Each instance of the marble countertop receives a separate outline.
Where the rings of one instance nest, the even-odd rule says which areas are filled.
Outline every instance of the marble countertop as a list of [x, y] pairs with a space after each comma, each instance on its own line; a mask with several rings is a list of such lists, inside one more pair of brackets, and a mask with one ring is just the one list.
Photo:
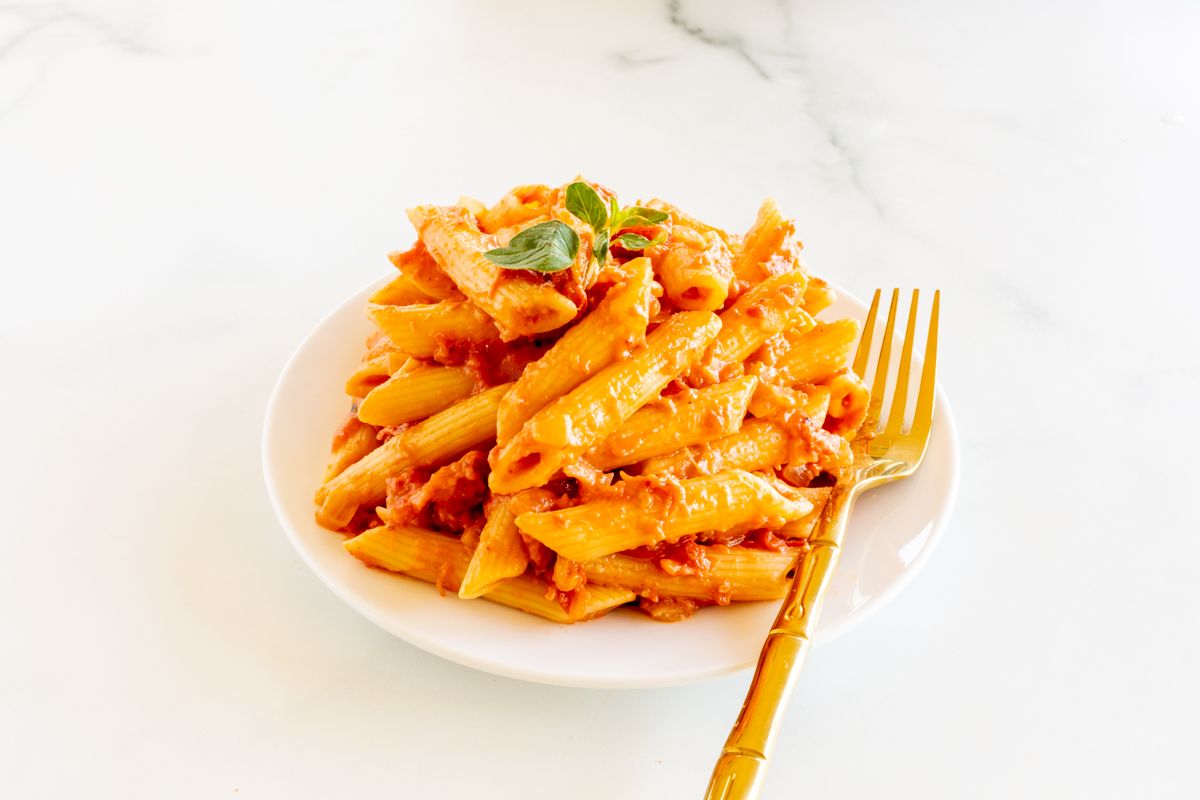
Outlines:
[[880, 284], [944, 290], [941, 375], [959, 419], [964, 465], [958, 507], [944, 542], [918, 580], [866, 625], [815, 653], [791, 705], [765, 796], [850, 798], [1195, 797], [1200, 531], [1194, 488], [1199, 439], [1187, 416], [1200, 386], [1200, 265], [1194, 240], [1200, 213], [1200, 7], [1193, 3], [703, 2], [320, 3], [64, 2], [0, 4], [0, 441], [5, 558], [0, 559], [0, 793], [13, 797], [456, 797], [698, 798], [746, 683], [746, 676], [664, 691], [584, 691], [523, 684], [452, 665], [392, 638], [341, 603], [306, 570], [278, 528], [262, 486], [258, 445], [266, 397], [287, 354], [328, 309], [388, 268], [383, 254], [411, 240], [404, 207], [585, 174], [632, 195], [662, 195], [734, 229], [747, 227], [765, 194], [798, 219], [812, 265], [862, 296]]

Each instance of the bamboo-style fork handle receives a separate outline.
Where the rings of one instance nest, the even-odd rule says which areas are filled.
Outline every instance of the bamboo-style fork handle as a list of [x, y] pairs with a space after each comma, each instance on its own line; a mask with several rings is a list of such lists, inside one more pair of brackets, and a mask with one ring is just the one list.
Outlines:
[[707, 800], [742, 800], [758, 796], [782, 715], [798, 675], [811, 647], [811, 635], [825, 589], [835, 570], [854, 493], [854, 486], [834, 488], [810, 545], [797, 566], [797, 572], [766, 640], [742, 708], [713, 771], [706, 795]]
[[[836, 484], [801, 561], [762, 650], [746, 699], [714, 769], [706, 795], [707, 800], [748, 800], [759, 795], [780, 720], [796, 679], [811, 647], [811, 638], [825, 591], [836, 569], [850, 510], [856, 498], [864, 491], [912, 475], [920, 465], [928, 443], [933, 417], [940, 293], [935, 291], [912, 424], [905, 425], [919, 293], [913, 291], [889, 412], [883, 415], [900, 290], [894, 290], [879, 352], [867, 415], [852, 445], [855, 455], [854, 465]], [[882, 291], [875, 291], [852, 367], [856, 374], [865, 378]]]

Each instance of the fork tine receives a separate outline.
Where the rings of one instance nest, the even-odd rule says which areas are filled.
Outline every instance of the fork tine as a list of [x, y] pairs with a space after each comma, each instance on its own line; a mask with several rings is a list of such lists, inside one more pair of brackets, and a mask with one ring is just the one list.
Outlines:
[[914, 289], [912, 295], [896, 384], [885, 432], [886, 436], [898, 436], [902, 433], [906, 412], [912, 353], [914, 342], [915, 326], [918, 308], [919, 290]]
[[871, 344], [882, 290], [876, 288], [871, 304], [860, 338], [853, 364], [853, 369], [860, 379], [864, 379], [869, 358]]
[[886, 386], [899, 294], [899, 288], [893, 290], [883, 341], [881, 346], [871, 393], [871, 399], [866, 420], [863, 430], [870, 430], [874, 428], [879, 416], [883, 401], [883, 397]]
[[915, 437], [928, 438], [932, 420], [936, 383], [936, 369], [940, 290], [936, 290], [934, 295], [918, 398], [911, 433]]

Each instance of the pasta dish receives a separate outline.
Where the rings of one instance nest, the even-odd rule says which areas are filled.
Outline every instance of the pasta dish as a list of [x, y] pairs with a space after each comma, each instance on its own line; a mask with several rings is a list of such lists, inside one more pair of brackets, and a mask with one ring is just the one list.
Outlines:
[[318, 523], [346, 535], [345, 549], [367, 565], [425, 580], [464, 599], [483, 598], [563, 623], [592, 619], [628, 604], [663, 622], [683, 619], [702, 606], [780, 598], [835, 480], [853, 463], [850, 442], [867, 412], [868, 389], [846, 363], [858, 337], [857, 321], [816, 319], [835, 298], [830, 286], [804, 268], [794, 227], [768, 199], [745, 235], [730, 234], [658, 199], [624, 207], [609, 188], [579, 179], [563, 187], [518, 186], [490, 207], [468, 197], [451, 206], [417, 206], [407, 213], [418, 234], [411, 249], [390, 254], [396, 276], [372, 294], [366, 311], [374, 327], [359, 366], [345, 383], [351, 410], [333, 439], [332, 456], [316, 497]]

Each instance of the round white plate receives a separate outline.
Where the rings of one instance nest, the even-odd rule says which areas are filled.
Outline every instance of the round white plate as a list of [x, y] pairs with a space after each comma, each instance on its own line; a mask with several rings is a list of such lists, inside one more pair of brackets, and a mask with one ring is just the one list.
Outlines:
[[[544, 683], [583, 687], [643, 687], [676, 685], [717, 677], [752, 667], [778, 606], [776, 601], [704, 608], [687, 621], [661, 624], [634, 610], [621, 609], [593, 622], [564, 626], [482, 600], [464, 601], [451, 594], [442, 598], [431, 584], [367, 568], [342, 549], [343, 536], [319, 527], [314, 520], [313, 496], [328, 457], [330, 438], [348, 410], [349, 401], [342, 391], [343, 380], [357, 367], [370, 327], [364, 308], [377, 283], [354, 295], [325, 318], [297, 349], [283, 370], [268, 405], [263, 442], [264, 471], [269, 494], [286, 533], [303, 559], [339, 597], [382, 628], [421, 648], [461, 664], [500, 675]], [[828, 641], [849, 630], [894, 597], [925, 563], [949, 517], [958, 482], [958, 444], [949, 405], [939, 388], [932, 437], [923, 466], [914, 477], [866, 494], [855, 508], [847, 534], [847, 544], [818, 625], [816, 643]], [[822, 317], [865, 317], [866, 306], [839, 289], [839, 299]]]

